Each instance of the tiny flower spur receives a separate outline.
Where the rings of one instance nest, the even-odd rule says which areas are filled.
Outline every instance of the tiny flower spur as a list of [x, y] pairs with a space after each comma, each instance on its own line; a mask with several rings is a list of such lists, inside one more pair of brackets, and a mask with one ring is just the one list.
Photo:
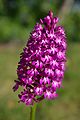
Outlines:
[[57, 17], [53, 17], [53, 14], [51, 10], [44, 19], [40, 19], [40, 22], [36, 24], [31, 34], [26, 46], [23, 50], [20, 57], [20, 61], [18, 64], [17, 72], [18, 78], [19, 79], [15, 80], [15, 85], [13, 88], [14, 92], [15, 91], [19, 88], [20, 85], [23, 89], [23, 90], [18, 96], [21, 102], [25, 103], [27, 105], [32, 105], [36, 102], [39, 102], [44, 99], [48, 99], [50, 100], [55, 98], [58, 96], [56, 92], [56, 90], [60, 88], [62, 84], [62, 81], [64, 76], [66, 57], [66, 37], [65, 32], [62, 26], [57, 26], [58, 19]]

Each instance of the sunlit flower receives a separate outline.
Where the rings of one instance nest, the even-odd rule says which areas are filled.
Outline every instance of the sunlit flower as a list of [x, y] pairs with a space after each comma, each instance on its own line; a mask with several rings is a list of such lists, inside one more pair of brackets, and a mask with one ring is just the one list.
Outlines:
[[57, 26], [58, 19], [57, 17], [53, 17], [53, 14], [51, 10], [48, 15], [44, 19], [40, 19], [40, 22], [36, 24], [31, 34], [26, 46], [23, 50], [20, 57], [20, 61], [18, 64], [17, 72], [18, 78], [15, 82], [16, 83], [13, 89], [15, 91], [21, 86], [23, 90], [21, 92], [18, 96], [19, 96], [20, 102], [22, 102], [26, 104], [27, 105], [31, 105], [35, 103], [33, 102], [38, 102], [42, 100], [43, 99], [53, 99], [57, 97], [58, 96], [56, 92], [56, 90], [60, 88], [62, 84], [62, 80], [64, 76], [65, 65], [66, 59], [66, 38], [65, 33], [63, 27], [59, 26]]

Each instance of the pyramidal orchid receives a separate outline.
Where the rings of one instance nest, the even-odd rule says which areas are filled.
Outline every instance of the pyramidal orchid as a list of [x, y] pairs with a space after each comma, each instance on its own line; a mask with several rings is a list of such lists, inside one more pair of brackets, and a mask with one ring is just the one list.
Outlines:
[[17, 71], [18, 78], [15, 81], [15, 85], [13, 88], [14, 91], [19, 90], [17, 89], [21, 86], [23, 90], [21, 92], [18, 96], [21, 102], [25, 103], [27, 105], [33, 105], [36, 103], [34, 102], [39, 102], [44, 99], [52, 100], [56, 98], [58, 96], [56, 92], [56, 90], [60, 88], [62, 85], [62, 81], [64, 76], [66, 57], [66, 38], [64, 29], [62, 26], [58, 26], [57, 23], [58, 23], [58, 19], [57, 17], [53, 17], [53, 14], [51, 10], [44, 19], [40, 19], [39, 23], [36, 23], [32, 32], [31, 33], [28, 41], [20, 56], [20, 60], [18, 64]]

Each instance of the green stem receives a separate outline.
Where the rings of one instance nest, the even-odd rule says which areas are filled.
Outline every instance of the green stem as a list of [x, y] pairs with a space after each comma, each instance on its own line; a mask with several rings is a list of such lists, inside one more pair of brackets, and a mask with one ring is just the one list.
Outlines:
[[30, 120], [35, 120], [36, 107], [37, 105], [35, 103], [35, 105], [31, 107], [30, 116]]

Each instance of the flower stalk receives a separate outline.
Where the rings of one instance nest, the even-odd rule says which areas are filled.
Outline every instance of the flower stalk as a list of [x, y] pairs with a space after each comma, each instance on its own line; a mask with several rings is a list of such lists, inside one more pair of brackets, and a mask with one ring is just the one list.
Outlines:
[[30, 111], [30, 120], [35, 120], [35, 117], [37, 104], [33, 104], [35, 105], [31, 106]]

